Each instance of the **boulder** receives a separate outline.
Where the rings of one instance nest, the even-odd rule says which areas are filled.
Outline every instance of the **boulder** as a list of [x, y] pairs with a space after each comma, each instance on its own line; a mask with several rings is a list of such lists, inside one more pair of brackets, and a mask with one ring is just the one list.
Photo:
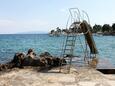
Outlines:
[[4, 64], [0, 64], [0, 70], [2, 70], [11, 69], [15, 67], [22, 68], [24, 67], [22, 66], [31, 66], [38, 67], [36, 66], [43, 67], [48, 67], [49, 68], [56, 67], [60, 66], [61, 62], [66, 63], [66, 60], [64, 59], [59, 59], [61, 58], [51, 56], [51, 54], [47, 52], [43, 52], [45, 53], [40, 54], [40, 58], [33, 58], [30, 56], [29, 55], [25, 56], [25, 54], [21, 53], [16, 53], [14, 56], [13, 60], [12, 60], [8, 63]]

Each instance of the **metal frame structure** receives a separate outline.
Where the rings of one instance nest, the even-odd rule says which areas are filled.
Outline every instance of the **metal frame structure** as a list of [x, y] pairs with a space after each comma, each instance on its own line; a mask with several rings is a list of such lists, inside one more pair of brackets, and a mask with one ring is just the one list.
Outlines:
[[[65, 69], [66, 67], [65, 71], [66, 69], [68, 74], [70, 71], [71, 66], [72, 62], [72, 58], [74, 57], [74, 52], [76, 37], [77, 35], [81, 35], [80, 34], [85, 36], [85, 45], [86, 45], [84, 53], [84, 61], [87, 61], [86, 58], [89, 57], [88, 54], [88, 45], [91, 45], [87, 42], [90, 40], [93, 46], [93, 43], [94, 45], [94, 47], [91, 48], [95, 48], [94, 50], [96, 50], [95, 44], [94, 44], [94, 40], [93, 39], [90, 31], [89, 30], [88, 24], [89, 26], [90, 24], [90, 22], [88, 14], [84, 11], [81, 11], [83, 15], [81, 15], [80, 10], [77, 8], [71, 8], [69, 9], [70, 15], [67, 22], [66, 29], [69, 29], [70, 32], [67, 33], [66, 40], [63, 45], [64, 45], [63, 48], [62, 55], [61, 57], [67, 61], [66, 65]], [[61, 62], [60, 67], [60, 72], [62, 68], [61, 68], [63, 64], [63, 62]], [[82, 31], [82, 33], [78, 33], [80, 32], [77, 30], [81, 29], [85, 31]], [[68, 27], [70, 28], [67, 28], [69, 24], [69, 21], [71, 21], [70, 23], [72, 24]], [[84, 19], [84, 15], [85, 17], [86, 15], [87, 21]], [[81, 27], [81, 25], [85, 25], [87, 27]], [[90, 38], [89, 40], [87, 37], [87, 33]], [[91, 58], [91, 52], [90, 54], [90, 60]], [[86, 28], [88, 30], [85, 30]], [[73, 29], [72, 31], [70, 30]], [[86, 22], [88, 21], [88, 23]]]

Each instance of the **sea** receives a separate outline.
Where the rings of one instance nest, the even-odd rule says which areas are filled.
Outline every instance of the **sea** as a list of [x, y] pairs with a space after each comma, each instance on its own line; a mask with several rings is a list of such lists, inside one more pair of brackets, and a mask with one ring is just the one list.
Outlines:
[[[66, 37], [67, 36], [60, 36], [58, 37], [54, 36], [50, 36], [47, 34], [0, 34], [0, 63], [5, 63], [13, 59], [14, 55], [18, 52], [22, 52], [26, 54], [29, 48], [30, 50], [30, 48], [34, 49], [34, 50], [38, 57], [41, 53], [45, 52], [49, 52], [52, 55], [58, 57], [62, 55], [62, 52]], [[93, 37], [95, 41], [95, 43], [99, 53], [97, 56], [99, 59], [107, 59], [109, 60], [111, 64], [115, 65], [115, 36], [106, 36], [98, 35], [94, 35]], [[74, 55], [76, 56], [83, 57], [84, 55], [84, 54], [86, 47], [85, 40], [83, 35], [77, 35], [76, 37], [76, 41], [74, 51]], [[90, 52], [89, 48], [87, 52]]]

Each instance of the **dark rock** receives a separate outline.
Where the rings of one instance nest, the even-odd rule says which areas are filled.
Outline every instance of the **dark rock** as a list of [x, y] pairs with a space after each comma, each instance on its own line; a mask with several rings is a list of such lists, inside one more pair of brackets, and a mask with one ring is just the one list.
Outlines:
[[60, 59], [58, 58], [53, 58], [53, 67], [56, 67], [60, 65]]
[[[32, 66], [37, 67], [38, 66], [44, 68], [42, 67], [47, 68], [45, 67], [49, 68], [56, 67], [60, 66], [61, 62], [66, 63], [66, 60], [65, 59], [61, 59], [56, 57], [51, 56], [51, 54], [47, 52], [43, 52], [45, 53], [40, 54], [40, 58], [32, 58], [30, 54], [29, 56], [27, 53], [26, 57], [23, 53], [16, 53], [14, 56], [13, 60], [11, 60], [11, 62], [4, 64], [0, 64], [0, 71], [10, 69], [17, 67], [19, 68], [23, 68], [23, 66]], [[28, 53], [30, 52], [29, 50]]]
[[48, 52], [43, 52], [45, 53], [41, 53], [39, 56], [41, 57], [45, 57], [50, 56], [52, 55]]
[[13, 63], [15, 67], [22, 67], [23, 61], [25, 57], [26, 56], [22, 53], [16, 53], [14, 56], [13, 60], [10, 62]]

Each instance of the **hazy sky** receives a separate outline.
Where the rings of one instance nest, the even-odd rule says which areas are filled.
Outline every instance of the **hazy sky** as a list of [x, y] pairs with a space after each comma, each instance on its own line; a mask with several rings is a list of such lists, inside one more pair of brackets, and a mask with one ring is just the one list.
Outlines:
[[71, 8], [76, 7], [87, 12], [90, 18], [90, 21], [92, 25], [97, 24], [102, 24], [106, 23], [111, 24], [115, 22], [115, 0], [0, 0], [0, 32], [1, 34], [5, 33], [14, 33], [23, 32], [38, 31], [47, 32], [52, 29], [58, 26], [62, 28], [65, 28], [67, 21], [68, 16], [69, 14], [68, 9]]

